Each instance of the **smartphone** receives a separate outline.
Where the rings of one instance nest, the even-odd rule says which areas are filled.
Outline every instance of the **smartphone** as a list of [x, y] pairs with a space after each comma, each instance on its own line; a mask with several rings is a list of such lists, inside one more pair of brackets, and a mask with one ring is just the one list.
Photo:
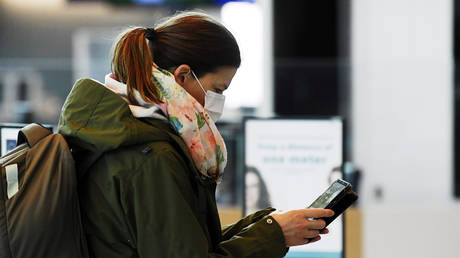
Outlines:
[[326, 222], [326, 226], [328, 225], [339, 216], [358, 199], [358, 195], [352, 191], [351, 184], [341, 179], [337, 179], [310, 205], [309, 204], [308, 208], [313, 208], [330, 209], [334, 211], [334, 216], [332, 217], [321, 218]]

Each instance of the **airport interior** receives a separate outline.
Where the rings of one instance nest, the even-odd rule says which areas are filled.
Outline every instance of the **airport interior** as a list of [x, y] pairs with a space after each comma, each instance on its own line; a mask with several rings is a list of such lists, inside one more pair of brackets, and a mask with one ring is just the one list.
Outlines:
[[0, 144], [2, 157], [17, 147], [17, 134], [22, 127], [31, 123], [39, 123], [57, 132], [61, 110], [75, 83], [82, 78], [89, 78], [102, 83], [110, 72], [114, 42], [120, 33], [133, 26], [152, 27], [161, 22], [163, 18], [184, 11], [203, 12], [224, 25], [235, 37], [241, 53], [241, 64], [225, 94], [225, 105], [222, 117], [216, 124], [227, 149], [227, 162], [222, 180], [217, 185], [215, 197], [221, 224], [231, 224], [258, 210], [270, 207], [280, 210], [304, 209], [333, 197], [330, 192], [317, 199], [337, 179], [345, 180], [359, 197], [346, 211], [328, 226], [329, 232], [318, 242], [289, 248], [284, 257], [305, 258], [459, 258], [460, 253], [460, 67], [455, 64], [460, 55], [460, 0], [144, 0], [0, 0]]

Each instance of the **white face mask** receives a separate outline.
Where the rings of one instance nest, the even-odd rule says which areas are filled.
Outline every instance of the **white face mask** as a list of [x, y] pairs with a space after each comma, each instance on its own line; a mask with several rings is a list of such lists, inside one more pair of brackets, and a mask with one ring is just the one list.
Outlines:
[[193, 71], [191, 71], [192, 74], [205, 94], [205, 103], [204, 108], [207, 112], [212, 120], [215, 122], [221, 118], [223, 112], [225, 99], [225, 95], [219, 94], [209, 90], [205, 91], [205, 90], [201, 83]]

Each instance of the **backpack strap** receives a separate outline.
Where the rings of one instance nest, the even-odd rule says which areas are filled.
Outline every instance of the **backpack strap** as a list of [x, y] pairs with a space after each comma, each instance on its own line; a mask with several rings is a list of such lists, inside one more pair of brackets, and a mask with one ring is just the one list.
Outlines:
[[24, 144], [22, 143], [27, 143], [31, 149], [38, 141], [53, 133], [48, 129], [36, 123], [32, 123], [28, 125], [22, 128], [18, 134], [17, 143], [17, 145]]

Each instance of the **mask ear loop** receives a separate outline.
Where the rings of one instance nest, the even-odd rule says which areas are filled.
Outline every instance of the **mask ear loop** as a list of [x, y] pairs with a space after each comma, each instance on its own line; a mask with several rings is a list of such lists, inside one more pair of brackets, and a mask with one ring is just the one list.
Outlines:
[[192, 69], [191, 72], [191, 73], [198, 83], [201, 88], [206, 95], [206, 92], [200, 81], [197, 77], [193, 71]]

